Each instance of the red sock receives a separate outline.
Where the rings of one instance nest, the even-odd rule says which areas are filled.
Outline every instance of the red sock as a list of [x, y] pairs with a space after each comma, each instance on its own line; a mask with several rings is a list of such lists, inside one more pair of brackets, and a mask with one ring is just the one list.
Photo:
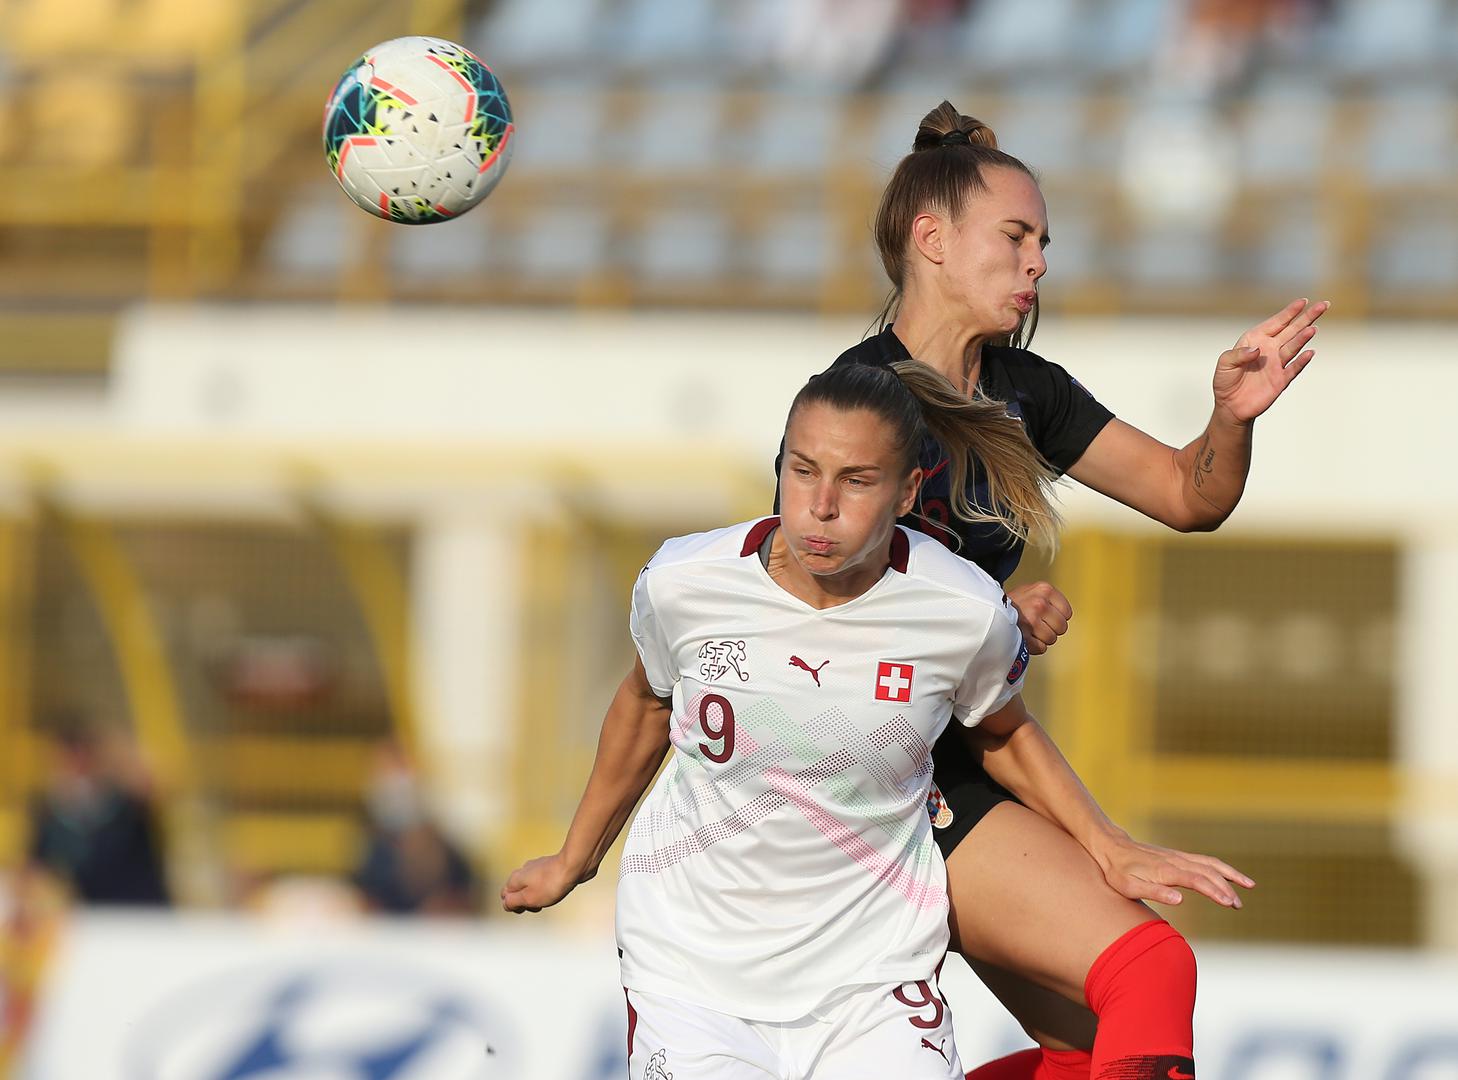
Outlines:
[[1091, 966], [1085, 984], [1086, 999], [1099, 1020], [1091, 1067], [1093, 1080], [1194, 1080], [1192, 1020], [1196, 985], [1196, 968], [1193, 953], [1182, 935], [1163, 920], [1155, 919], [1133, 928], [1108, 947]]
[[1088, 1052], [1079, 1050], [1060, 1051], [1032, 1048], [990, 1062], [967, 1074], [966, 1080], [1089, 1080], [1091, 1059]]

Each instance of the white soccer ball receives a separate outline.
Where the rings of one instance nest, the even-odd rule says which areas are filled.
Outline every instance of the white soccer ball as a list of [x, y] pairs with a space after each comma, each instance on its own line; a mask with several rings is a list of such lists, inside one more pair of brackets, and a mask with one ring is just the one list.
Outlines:
[[434, 223], [457, 217], [482, 201], [502, 178], [511, 156], [514, 125], [506, 93], [491, 68], [463, 46], [438, 38], [414, 36], [389, 40], [364, 53], [342, 76], [325, 106], [322, 135], [328, 166], [353, 202], [380, 218], [408, 224]]

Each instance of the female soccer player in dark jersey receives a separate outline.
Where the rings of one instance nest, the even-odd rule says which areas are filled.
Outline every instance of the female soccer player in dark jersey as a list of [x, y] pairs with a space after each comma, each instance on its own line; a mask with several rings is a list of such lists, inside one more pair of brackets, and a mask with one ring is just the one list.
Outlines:
[[[878, 246], [894, 291], [885, 313], [895, 320], [834, 363], [883, 365], [914, 358], [938, 370], [969, 398], [1001, 401], [1051, 467], [1179, 531], [1213, 530], [1229, 515], [1241, 496], [1250, 460], [1252, 425], [1310, 361], [1314, 324], [1329, 305], [1298, 300], [1247, 333], [1216, 362], [1213, 416], [1203, 433], [1181, 449], [1169, 447], [1115, 417], [1060, 367], [1025, 350], [1037, 319], [1037, 283], [1047, 269], [1043, 249], [1050, 240], [1044, 199], [1027, 165], [998, 149], [991, 129], [944, 103], [925, 118], [884, 193], [875, 228]], [[1177, 887], [1193, 888], [1223, 905], [1240, 906], [1230, 881], [1249, 887], [1252, 882], [1215, 860], [1137, 844], [1113, 827], [1073, 838], [1040, 815], [1036, 799], [1014, 800], [1029, 779], [1000, 760], [1008, 748], [990, 744], [977, 758], [959, 738], [944, 738], [937, 743], [935, 781], [946, 804], [937, 837], [948, 864], [954, 944], [1043, 1049], [1015, 1055], [970, 1073], [975, 1080], [1162, 1080], [1193, 1075], [1191, 1022], [1195, 984], [1193, 960], [1186, 942], [1138, 901], [1180, 902]], [[953, 492], [940, 449], [931, 442], [923, 450], [921, 502], [904, 523], [931, 533], [1002, 582], [1017, 568], [1024, 541], [994, 520], [966, 522], [952, 512], [959, 493], [983, 508], [997, 506], [1002, 493], [978, 475], [963, 493]], [[1071, 609], [1056, 588], [1042, 582], [1011, 593], [1030, 649], [1042, 653], [1066, 628]]]

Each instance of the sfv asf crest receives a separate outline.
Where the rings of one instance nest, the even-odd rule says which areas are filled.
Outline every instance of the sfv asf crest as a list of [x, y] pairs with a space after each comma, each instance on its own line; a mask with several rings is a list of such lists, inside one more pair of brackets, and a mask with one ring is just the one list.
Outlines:
[[746, 646], [743, 640], [711, 640], [705, 642], [696, 655], [704, 661], [700, 667], [700, 673], [706, 682], [716, 682], [728, 673], [732, 671], [742, 683], [749, 680], [749, 674], [745, 668], [746, 658]]

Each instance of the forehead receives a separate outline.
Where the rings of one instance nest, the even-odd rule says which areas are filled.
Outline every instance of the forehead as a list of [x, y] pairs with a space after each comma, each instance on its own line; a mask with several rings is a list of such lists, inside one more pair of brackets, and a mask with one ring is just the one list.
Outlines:
[[892, 425], [874, 412], [860, 408], [847, 410], [822, 402], [802, 405], [792, 416], [786, 430], [786, 449], [812, 459], [822, 466], [852, 464], [884, 464], [897, 462], [899, 455]]
[[1042, 192], [1034, 179], [1022, 171], [1007, 167], [996, 167], [985, 172], [986, 191], [972, 193], [965, 208], [968, 214], [995, 217], [999, 220], [1013, 218], [1042, 226], [1046, 231], [1047, 221], [1047, 208]]

